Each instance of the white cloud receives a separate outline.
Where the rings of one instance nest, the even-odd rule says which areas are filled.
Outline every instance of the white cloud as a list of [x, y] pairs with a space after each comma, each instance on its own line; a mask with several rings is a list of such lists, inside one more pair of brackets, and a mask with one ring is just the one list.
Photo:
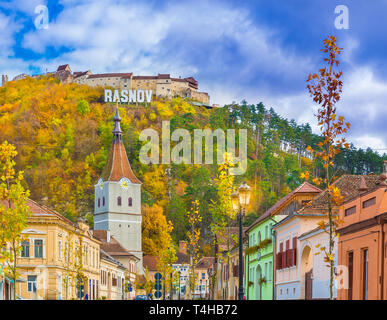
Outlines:
[[[295, 119], [301, 123], [309, 122], [314, 132], [319, 133], [314, 115], [316, 108], [306, 90], [304, 81], [308, 73], [317, 69], [311, 57], [298, 55], [294, 49], [280, 45], [281, 35], [275, 30], [252, 21], [249, 11], [219, 1], [172, 2], [161, 5], [157, 3], [137, 3], [110, 0], [88, 1], [62, 0], [63, 9], [46, 30], [32, 30], [25, 34], [22, 45], [26, 48], [42, 54], [49, 47], [62, 52], [54, 59], [43, 58], [29, 63], [34, 66], [54, 71], [59, 64], [68, 63], [75, 72], [90, 69], [94, 72], [132, 72], [140, 74], [170, 73], [174, 76], [195, 76], [199, 81], [199, 89], [210, 94], [212, 103], [226, 104], [244, 99], [251, 103], [263, 102], [267, 107], [272, 107], [282, 116]], [[360, 146], [370, 145], [375, 148], [386, 147], [387, 134], [382, 119], [386, 119], [384, 104], [387, 99], [387, 83], [376, 78], [371, 66], [357, 66], [352, 58], [361, 44], [357, 38], [348, 36], [343, 41], [344, 52], [342, 58], [345, 67], [344, 90], [342, 100], [339, 105], [339, 114], [343, 114], [352, 124], [349, 139]], [[11, 52], [14, 32], [7, 30], [8, 34], [1, 38], [5, 48]], [[2, 24], [0, 15], [0, 29], [9, 22]], [[19, 7], [26, 2], [19, 0]], [[13, 60], [6, 59], [3, 64]]]
[[[138, 73], [170, 72], [184, 76], [194, 74], [216, 73], [220, 79], [231, 75], [235, 79], [256, 77], [253, 71], [258, 67], [272, 73], [283, 74], [284, 68], [289, 73], [301, 73], [309, 63], [308, 59], [302, 59], [284, 50], [272, 40], [274, 33], [269, 29], [253, 24], [247, 11], [218, 2], [174, 2], [162, 7], [153, 7], [149, 4], [138, 4], [110, 1], [84, 2], [62, 1], [65, 7], [55, 20], [50, 22], [49, 30], [32, 30], [24, 36], [23, 47], [42, 53], [48, 47], [60, 48], [65, 47], [72, 50], [50, 61], [38, 61], [38, 66], [45, 62], [51, 67], [60, 63], [70, 63], [73, 69], [91, 69], [95, 72], [110, 71], [132, 71]], [[223, 45], [231, 47], [236, 51], [239, 59], [227, 61], [233, 57], [226, 57]], [[194, 55], [205, 55], [204, 63], [205, 70], [200, 70]]]

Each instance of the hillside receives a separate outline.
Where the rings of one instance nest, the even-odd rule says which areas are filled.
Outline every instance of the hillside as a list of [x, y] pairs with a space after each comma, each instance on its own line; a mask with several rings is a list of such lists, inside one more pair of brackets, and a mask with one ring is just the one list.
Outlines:
[[[310, 144], [313, 148], [321, 138], [312, 133], [309, 124], [299, 125], [294, 121], [283, 119], [272, 109], [267, 109], [262, 103], [251, 105], [244, 102], [210, 110], [200, 107], [194, 107], [182, 98], [176, 98], [171, 101], [156, 100], [147, 105], [120, 105], [121, 124], [124, 143], [134, 172], [143, 183], [142, 193], [143, 203], [151, 206], [157, 203], [174, 226], [172, 236], [175, 241], [185, 238], [187, 228], [185, 216], [192, 200], [198, 199], [201, 204], [202, 223], [205, 235], [210, 219], [208, 207], [216, 192], [212, 182], [217, 165], [145, 165], [139, 162], [139, 151], [142, 144], [138, 138], [140, 131], [151, 127], [161, 132], [161, 122], [168, 119], [171, 123], [171, 132], [176, 128], [186, 128], [192, 133], [194, 129], [209, 129], [248, 128], [248, 169], [245, 175], [236, 177], [237, 184], [246, 179], [253, 190], [253, 202], [250, 208], [246, 223], [254, 219], [301, 182], [300, 173], [307, 170], [319, 173], [322, 167], [305, 156], [305, 148]], [[15, 145], [19, 153], [17, 157], [17, 169], [24, 170], [26, 181], [31, 191], [31, 199], [52, 207], [74, 221], [78, 216], [85, 216], [92, 220], [94, 188], [105, 164], [112, 137], [113, 121], [115, 105], [101, 103], [102, 90], [76, 84], [61, 84], [57, 79], [46, 76], [38, 79], [29, 78], [10, 82], [0, 89], [0, 143], [6, 140]], [[339, 174], [381, 172], [383, 158], [370, 150], [358, 150], [352, 146], [349, 150], [345, 150], [337, 157], [336, 166]]]

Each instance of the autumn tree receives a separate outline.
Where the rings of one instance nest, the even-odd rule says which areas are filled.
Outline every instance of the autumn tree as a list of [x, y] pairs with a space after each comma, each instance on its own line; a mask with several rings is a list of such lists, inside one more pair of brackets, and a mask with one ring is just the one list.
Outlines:
[[[315, 154], [315, 158], [320, 158], [323, 164], [325, 171], [325, 175], [324, 179], [316, 177], [312, 180], [317, 184], [324, 182], [327, 188], [327, 210], [326, 214], [328, 221], [328, 227], [324, 221], [319, 222], [319, 227], [329, 234], [329, 244], [328, 248], [317, 246], [324, 255], [324, 260], [330, 269], [330, 280], [329, 285], [330, 299], [333, 299], [334, 274], [334, 248], [335, 238], [339, 236], [336, 231], [340, 222], [338, 216], [334, 214], [334, 208], [342, 205], [343, 197], [340, 191], [334, 184], [335, 179], [334, 168], [334, 159], [343, 147], [348, 149], [349, 145], [342, 136], [350, 128], [350, 124], [344, 121], [344, 116], [337, 116], [336, 103], [340, 100], [343, 84], [341, 80], [342, 75], [342, 71], [338, 71], [339, 61], [337, 57], [343, 50], [336, 45], [337, 39], [333, 36], [329, 36], [324, 42], [323, 53], [327, 55], [324, 59], [326, 65], [317, 72], [309, 75], [307, 81], [307, 88], [314, 102], [319, 105], [317, 114], [317, 118], [323, 137], [323, 141], [319, 142], [315, 151], [309, 145], [308, 150]], [[302, 174], [305, 179], [309, 179], [309, 171]]]
[[23, 171], [16, 172], [14, 168], [15, 164], [14, 159], [17, 154], [16, 148], [11, 144], [6, 141], [0, 145], [0, 247], [10, 249], [8, 250], [0, 250], [0, 262], [5, 262], [6, 265], [5, 272], [10, 274], [13, 280], [13, 296], [16, 300], [16, 281], [18, 276], [17, 265], [18, 258], [22, 249], [22, 242], [24, 239], [22, 232], [27, 226], [27, 219], [31, 212], [27, 204], [29, 193], [28, 189], [25, 189], [23, 185], [24, 180], [23, 175]]
[[233, 166], [229, 155], [225, 154], [225, 163], [218, 165], [217, 177], [213, 180], [217, 190], [217, 200], [212, 202], [210, 209], [212, 217], [212, 222], [210, 226], [212, 234], [214, 235], [214, 241], [215, 251], [214, 255], [215, 261], [215, 269], [212, 276], [211, 284], [213, 295], [215, 295], [217, 291], [216, 284], [217, 272], [216, 267], [218, 263], [219, 256], [218, 247], [220, 242], [224, 242], [226, 240], [228, 251], [230, 250], [231, 237], [230, 230], [230, 223], [236, 216], [232, 206], [231, 195], [234, 190], [233, 184], [234, 182], [234, 176], [229, 174], [229, 169]]
[[156, 204], [149, 206], [145, 204], [142, 207], [142, 214], [143, 218], [142, 223], [142, 243], [144, 254], [149, 255], [157, 256], [160, 251], [165, 249], [169, 247], [172, 243], [172, 239], [170, 234], [173, 228], [172, 224], [167, 220], [163, 212], [163, 208]]
[[[82, 286], [84, 287], [87, 281], [87, 278], [84, 272], [84, 262], [85, 254], [82, 235], [78, 234], [78, 236], [73, 230], [69, 230], [65, 237], [65, 241], [64, 246], [62, 249], [63, 265], [63, 275], [62, 282], [65, 289], [65, 299], [67, 300], [69, 297], [68, 293], [70, 288], [76, 288], [76, 292], [77, 296]], [[71, 292], [70, 295], [71, 298]]]
[[200, 247], [199, 246], [200, 236], [201, 232], [200, 225], [202, 218], [199, 212], [199, 201], [197, 200], [192, 201], [192, 205], [191, 210], [187, 214], [188, 223], [190, 228], [186, 235], [188, 240], [187, 245], [188, 252], [190, 259], [190, 265], [191, 263], [189, 278], [189, 284], [190, 292], [192, 292], [195, 288], [196, 283], [197, 279], [196, 278], [195, 267], [198, 261], [199, 257], [199, 251]]
[[177, 261], [176, 250], [175, 246], [172, 244], [166, 248], [164, 248], [158, 253], [159, 259], [157, 265], [157, 269], [162, 275], [162, 281], [164, 288], [165, 292], [168, 292], [169, 288], [171, 288], [172, 284], [173, 284], [176, 273], [172, 266], [173, 263]]
[[155, 284], [150, 277], [148, 267], [146, 267], [145, 270], [145, 274], [143, 278], [138, 274], [136, 274], [136, 278], [135, 280], [134, 287], [136, 288], [136, 292], [138, 290], [144, 290], [146, 295], [152, 293]]

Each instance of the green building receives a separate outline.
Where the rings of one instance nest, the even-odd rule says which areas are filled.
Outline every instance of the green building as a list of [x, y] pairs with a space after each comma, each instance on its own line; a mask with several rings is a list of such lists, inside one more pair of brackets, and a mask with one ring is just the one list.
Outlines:
[[290, 215], [301, 208], [318, 194], [321, 190], [307, 182], [305, 182], [281, 199], [249, 226], [245, 232], [248, 238], [248, 247], [245, 251], [245, 281], [247, 297], [248, 300], [271, 300], [275, 299], [274, 291], [275, 279], [275, 274], [274, 272], [275, 264], [273, 252], [276, 252], [276, 241], [275, 234], [272, 229], [273, 225]]
[[272, 233], [272, 226], [276, 223], [278, 218], [275, 216], [271, 217], [270, 210], [261, 215], [247, 230], [246, 233], [248, 236], [248, 247], [246, 250], [245, 260], [246, 270], [246, 291], [248, 300], [273, 300], [273, 243], [275, 242]]

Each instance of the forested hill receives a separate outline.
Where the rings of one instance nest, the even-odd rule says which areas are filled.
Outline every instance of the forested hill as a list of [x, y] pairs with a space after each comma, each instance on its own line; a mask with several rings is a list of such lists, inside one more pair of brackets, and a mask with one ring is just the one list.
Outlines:
[[[150, 206], [158, 205], [174, 226], [172, 237], [176, 240], [185, 238], [187, 229], [186, 213], [193, 199], [199, 199], [204, 228], [209, 225], [209, 205], [216, 196], [213, 179], [217, 169], [215, 165], [143, 165], [138, 160], [141, 143], [138, 138], [141, 130], [151, 127], [161, 131], [161, 120], [171, 120], [171, 131], [177, 128], [186, 128], [192, 133], [194, 129], [209, 129], [248, 128], [248, 169], [245, 175], [236, 178], [236, 184], [246, 179], [253, 190], [253, 200], [247, 222], [251, 221], [301, 182], [299, 177], [301, 172], [307, 170], [319, 173], [321, 167], [306, 156], [304, 150], [309, 144], [314, 148], [321, 138], [312, 133], [309, 124], [301, 125], [283, 118], [272, 109], [261, 104], [233, 104], [222, 108], [209, 110], [205, 108], [193, 106], [181, 98], [176, 98], [171, 101], [156, 100], [147, 105], [120, 105], [120, 114], [122, 119], [123, 139], [133, 170], [143, 183], [142, 202]], [[103, 104], [101, 100], [103, 90], [76, 84], [60, 84], [56, 78], [43, 77], [38, 79], [29, 78], [10, 82], [0, 88], [0, 142], [6, 140], [15, 145], [19, 153], [17, 157], [17, 168], [24, 171], [32, 199], [52, 207], [71, 219], [81, 216], [87, 216], [92, 220], [94, 187], [105, 164], [112, 137], [114, 109], [116, 105]], [[337, 157], [336, 164], [339, 174], [346, 173], [362, 174], [381, 171], [383, 157], [369, 150], [358, 150], [352, 146], [349, 150], [345, 150]]]

